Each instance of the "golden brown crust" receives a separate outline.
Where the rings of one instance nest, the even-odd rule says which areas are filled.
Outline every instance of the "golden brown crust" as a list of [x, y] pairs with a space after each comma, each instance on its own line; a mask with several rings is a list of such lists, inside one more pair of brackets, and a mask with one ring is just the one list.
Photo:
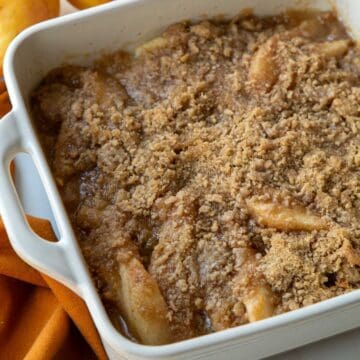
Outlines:
[[[360, 62], [359, 51], [332, 14], [303, 14], [263, 19], [244, 14], [230, 22], [203, 21], [197, 24], [181, 23], [170, 26], [159, 38], [139, 49], [136, 57], [122, 52], [107, 56], [89, 69], [65, 67], [50, 74], [35, 92], [33, 102], [37, 126], [81, 246], [102, 297], [107, 301], [117, 304], [139, 341], [157, 343], [183, 339], [239, 325], [311, 304], [360, 287], [359, 257], [360, 239], [359, 215], [360, 167]], [[148, 319], [155, 337], [148, 339], [135, 325]], [[145, 303], [154, 294], [158, 300], [140, 311], [143, 290]], [[159, 322], [150, 323], [153, 306], [161, 310]], [[136, 308], [138, 318], [128, 315]]]

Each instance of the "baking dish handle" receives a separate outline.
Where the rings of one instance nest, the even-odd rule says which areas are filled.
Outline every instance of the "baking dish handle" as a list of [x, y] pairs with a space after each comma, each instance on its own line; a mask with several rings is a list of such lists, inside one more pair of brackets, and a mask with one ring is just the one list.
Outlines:
[[76, 281], [67, 260], [65, 249], [65, 245], [61, 240], [57, 242], [51, 242], [43, 239], [33, 232], [28, 223], [10, 174], [10, 163], [18, 152], [26, 152], [21, 136], [16, 118], [16, 113], [12, 111], [0, 120], [0, 192], [1, 196], [0, 203], [0, 213], [11, 243], [17, 254], [32, 266], [41, 271], [45, 271], [58, 280], [66, 284], [74, 290], [77, 290]]

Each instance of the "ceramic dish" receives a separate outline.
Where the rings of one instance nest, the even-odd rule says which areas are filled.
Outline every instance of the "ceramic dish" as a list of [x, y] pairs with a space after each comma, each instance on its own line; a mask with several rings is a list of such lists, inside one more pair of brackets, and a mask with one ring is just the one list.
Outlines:
[[[64, 63], [87, 64], [98, 55], [120, 48], [130, 49], [161, 32], [167, 25], [183, 19], [196, 19], [218, 15], [233, 16], [242, 9], [251, 7], [257, 15], [272, 15], [289, 8], [311, 8], [326, 10], [334, 6], [354, 37], [360, 37], [360, 4], [357, 0], [319, 1], [295, 1], [205, 0], [201, 1], [183, 0], [127, 0], [113, 2], [103, 6], [67, 16], [37, 25], [23, 32], [11, 45], [5, 58], [4, 71], [13, 109], [0, 123], [0, 211], [14, 249], [29, 264], [66, 285], [84, 299], [95, 323], [110, 359], [186, 359], [193, 358], [222, 359], [252, 359], [264, 357], [302, 345], [357, 327], [360, 314], [360, 290], [291, 312], [239, 327], [173, 344], [160, 346], [145, 346], [130, 341], [116, 330], [109, 319], [92, 282], [81, 254], [58, 192], [31, 122], [29, 99], [30, 93], [48, 71]], [[45, 189], [59, 230], [59, 241], [55, 243], [47, 242], [33, 233], [26, 222], [23, 210], [9, 173], [9, 163], [17, 153], [27, 153], [32, 157]]]

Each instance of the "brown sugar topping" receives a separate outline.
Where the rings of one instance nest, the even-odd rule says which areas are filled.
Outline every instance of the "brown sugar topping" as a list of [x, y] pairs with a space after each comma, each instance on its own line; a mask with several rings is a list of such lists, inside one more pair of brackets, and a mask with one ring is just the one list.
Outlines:
[[[162, 35], [137, 49], [134, 56], [121, 51], [103, 58], [91, 68], [68, 66], [55, 70], [48, 75], [33, 95], [34, 118], [58, 186], [98, 289], [104, 300], [115, 303], [125, 315], [136, 302], [124, 303], [118, 289], [124, 284], [113, 279], [122, 274], [130, 281], [148, 282], [166, 315], [157, 326], [162, 328], [167, 321], [172, 336], [164, 342], [179, 340], [239, 325], [298, 308], [359, 288], [360, 282], [360, 51], [332, 13], [293, 15], [261, 19], [248, 15], [227, 22], [205, 21], [195, 24], [181, 23], [170, 26]], [[159, 339], [148, 339], [129, 321], [137, 340], [155, 342]], [[151, 305], [145, 314], [136, 321], [148, 321]], [[135, 268], [133, 277], [126, 273], [130, 262]]]

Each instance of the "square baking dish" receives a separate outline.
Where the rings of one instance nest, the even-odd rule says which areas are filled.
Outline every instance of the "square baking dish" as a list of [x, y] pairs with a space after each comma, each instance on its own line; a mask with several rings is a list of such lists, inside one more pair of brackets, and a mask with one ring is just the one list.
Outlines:
[[[281, 352], [299, 346], [357, 327], [360, 316], [360, 290], [343, 295], [297, 310], [243, 326], [172, 344], [160, 346], [145, 346], [130, 341], [116, 330], [109, 319], [93, 284], [82, 256], [55, 184], [41, 148], [31, 121], [29, 98], [32, 91], [48, 71], [65, 63], [86, 65], [102, 54], [122, 48], [130, 50], [161, 32], [166, 26], [184, 19], [197, 19], [219, 15], [231, 17], [243, 9], [252, 8], [257, 15], [273, 15], [289, 8], [303, 9], [308, 8], [328, 10], [334, 7], [354, 38], [360, 38], [360, 2], [356, 0], [321, 1], [255, 0], [117, 0], [106, 5], [39, 24], [25, 31], [14, 40], [7, 53], [4, 66], [5, 79], [14, 109], [0, 121], [0, 211], [14, 249], [29, 264], [66, 285], [84, 299], [95, 323], [109, 357], [115, 359], [255, 359]], [[32, 157], [46, 191], [60, 234], [58, 243], [47, 242], [33, 233], [26, 221], [24, 213], [10, 176], [9, 164], [17, 153], [27, 153]]]

